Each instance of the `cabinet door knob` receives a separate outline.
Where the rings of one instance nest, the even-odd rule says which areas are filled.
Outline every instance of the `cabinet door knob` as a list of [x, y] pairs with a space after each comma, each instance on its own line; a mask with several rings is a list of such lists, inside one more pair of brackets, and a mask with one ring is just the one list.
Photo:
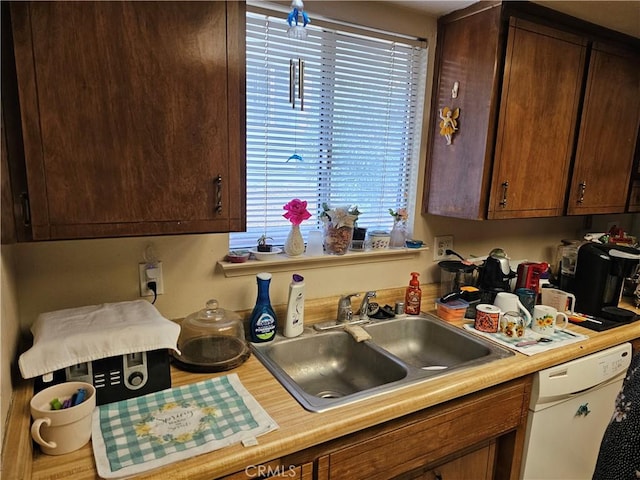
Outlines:
[[584, 201], [584, 197], [586, 189], [586, 181], [582, 181], [579, 185], [579, 193], [577, 202], [578, 204], [582, 204]]
[[507, 206], [507, 196], [509, 183], [510, 182], [506, 181], [501, 184], [503, 190], [502, 199], [500, 202], [500, 206], [505, 207]]
[[219, 215], [223, 213], [222, 200], [222, 179], [221, 175], [218, 175], [215, 181], [216, 185], [216, 201], [215, 212]]

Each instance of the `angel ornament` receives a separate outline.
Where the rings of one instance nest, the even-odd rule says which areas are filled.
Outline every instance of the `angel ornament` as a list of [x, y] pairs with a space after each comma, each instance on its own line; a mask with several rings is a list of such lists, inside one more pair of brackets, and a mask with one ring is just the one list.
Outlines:
[[451, 145], [452, 141], [452, 134], [458, 130], [457, 125], [457, 120], [459, 116], [459, 107], [452, 111], [449, 107], [444, 107], [443, 109], [439, 109], [439, 115], [441, 119], [439, 126], [440, 126], [440, 135], [446, 137], [446, 145]]

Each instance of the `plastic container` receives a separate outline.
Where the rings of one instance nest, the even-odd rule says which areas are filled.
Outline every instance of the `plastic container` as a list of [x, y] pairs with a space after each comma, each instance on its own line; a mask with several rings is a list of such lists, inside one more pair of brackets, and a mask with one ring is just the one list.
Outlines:
[[444, 303], [437, 299], [436, 304], [437, 316], [446, 321], [450, 322], [464, 319], [466, 311], [469, 306], [469, 302], [459, 299]]
[[273, 340], [276, 334], [277, 318], [270, 302], [269, 291], [269, 287], [272, 276], [270, 273], [263, 272], [256, 275], [257, 281], [258, 291], [256, 303], [250, 318], [250, 329], [249, 336], [251, 341], [255, 343], [260, 343]]
[[420, 284], [418, 278], [420, 274], [417, 272], [411, 272], [412, 277], [406, 290], [405, 299], [405, 314], [415, 315], [419, 314], [421, 309], [421, 293]]
[[371, 249], [385, 249], [389, 247], [389, 243], [391, 237], [389, 232], [384, 230], [373, 230], [368, 232], [368, 242]]
[[289, 286], [289, 293], [287, 311], [283, 333], [284, 337], [295, 337], [301, 335], [304, 329], [304, 291], [305, 287], [304, 278], [298, 274], [294, 274], [291, 282]]

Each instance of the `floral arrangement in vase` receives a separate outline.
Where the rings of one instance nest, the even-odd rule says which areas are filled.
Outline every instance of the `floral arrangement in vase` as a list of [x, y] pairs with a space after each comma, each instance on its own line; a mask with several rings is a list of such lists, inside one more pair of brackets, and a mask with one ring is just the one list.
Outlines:
[[408, 212], [406, 208], [399, 208], [395, 211], [390, 208], [388, 213], [394, 218], [394, 223], [391, 234], [389, 245], [390, 248], [404, 248], [406, 240], [406, 228], [405, 224], [408, 219]]
[[285, 254], [289, 256], [299, 256], [304, 252], [305, 246], [299, 226], [305, 220], [309, 219], [311, 216], [307, 209], [307, 201], [305, 201], [295, 198], [283, 206], [283, 208], [286, 212], [282, 215], [291, 222], [292, 226], [284, 246]]
[[399, 222], [408, 220], [408, 212], [406, 208], [398, 208], [395, 212], [394, 210], [390, 208], [389, 210], [389, 214], [394, 218], [394, 222]]
[[358, 217], [361, 213], [358, 209], [357, 205], [348, 207], [342, 207], [330, 208], [325, 202], [322, 205], [323, 210], [319, 218], [324, 222], [325, 230], [325, 239], [324, 243], [326, 252], [330, 254], [342, 255], [346, 253], [351, 243], [354, 227]]

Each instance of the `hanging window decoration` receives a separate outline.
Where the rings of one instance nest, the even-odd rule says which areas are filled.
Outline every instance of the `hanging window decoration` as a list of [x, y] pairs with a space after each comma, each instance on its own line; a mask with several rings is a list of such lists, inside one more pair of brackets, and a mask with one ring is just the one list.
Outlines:
[[[293, 0], [291, 4], [292, 9], [287, 18], [287, 21], [289, 26], [287, 33], [290, 38], [304, 39], [307, 35], [307, 31], [305, 27], [311, 22], [307, 14], [304, 10], [304, 5], [302, 0]], [[302, 20], [302, 25], [299, 25], [300, 19]]]

